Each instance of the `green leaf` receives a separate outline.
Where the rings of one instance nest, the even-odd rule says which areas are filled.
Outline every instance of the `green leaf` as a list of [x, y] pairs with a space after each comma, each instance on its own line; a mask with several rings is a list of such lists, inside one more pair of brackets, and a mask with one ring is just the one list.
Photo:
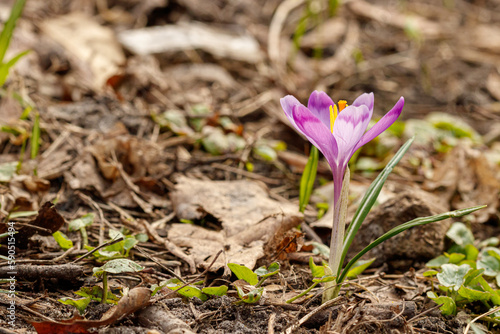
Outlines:
[[445, 264], [440, 268], [443, 268], [441, 272], [436, 275], [441, 285], [451, 288], [456, 291], [461, 287], [465, 280], [466, 275], [471, 269], [469, 265], [464, 265], [458, 266], [454, 264]]
[[129, 250], [133, 248], [135, 245], [139, 243], [139, 241], [134, 237], [128, 237], [124, 239], [123, 247], [125, 250]]
[[491, 294], [492, 293], [477, 290], [473, 289], [463, 286], [461, 286], [458, 291], [458, 294], [468, 300], [472, 302], [473, 301], [486, 301], [490, 300]]
[[16, 172], [16, 170], [18, 162], [9, 162], [1, 164], [0, 165], [0, 182], [9, 182], [12, 178]]
[[480, 253], [478, 257], [477, 264], [478, 269], [482, 268], [485, 269], [484, 275], [488, 276], [492, 276], [493, 277], [500, 273], [500, 262], [498, 253], [497, 248], [489, 247], [485, 247]]
[[426, 277], [430, 277], [434, 276], [439, 273], [438, 271], [434, 270], [428, 270], [422, 274], [424, 275], [422, 276]]
[[464, 279], [465, 279], [463, 286], [473, 286], [478, 284], [477, 281], [480, 276], [484, 273], [484, 269], [471, 269], [467, 274]]
[[263, 286], [262, 288], [255, 289], [246, 294], [243, 291], [240, 287], [236, 287], [239, 298], [244, 302], [250, 304], [258, 302], [260, 299], [264, 290]]
[[360, 252], [356, 256], [351, 259], [342, 272], [340, 276], [337, 281], [339, 283], [343, 281], [348, 271], [356, 261], [369, 251], [381, 243], [402, 232], [410, 228], [423, 225], [434, 222], [440, 221], [449, 218], [455, 218], [460, 217], [466, 215], [483, 208], [487, 206], [478, 206], [475, 207], [448, 212], [433, 216], [427, 217], [423, 217], [417, 218], [413, 220], [402, 224], [392, 229], [374, 241]]
[[319, 153], [318, 149], [312, 145], [309, 157], [301, 177], [300, 185], [299, 200], [299, 208], [300, 212], [304, 212], [305, 208], [309, 202], [310, 196], [311, 195], [316, 177], [319, 158]]
[[457, 264], [458, 263], [464, 259], [466, 258], [466, 256], [465, 254], [457, 253], [451, 253], [453, 254], [449, 254], [449, 263], [453, 264]]
[[274, 275], [278, 273], [280, 269], [279, 263], [275, 262], [274, 262], [267, 268], [264, 266], [260, 267], [254, 271], [254, 273], [263, 278], [266, 278]]
[[77, 231], [81, 229], [92, 225], [94, 221], [95, 217], [94, 213], [90, 213], [86, 214], [81, 217], [71, 221], [68, 226], [69, 231]]
[[161, 127], [166, 127], [170, 129], [170, 130], [178, 135], [192, 135], [193, 131], [187, 123], [186, 117], [182, 111], [176, 110], [168, 110], [163, 113], [158, 115], [156, 114], [152, 114], [152, 120], [156, 123]]
[[481, 276], [478, 276], [474, 279], [475, 283], [480, 285], [484, 291], [487, 291], [491, 293], [491, 300], [496, 306], [500, 305], [500, 296], [497, 291], [493, 290], [486, 280], [485, 280], [483, 276], [479, 275]]
[[66, 235], [59, 231], [56, 231], [56, 232], [52, 234], [54, 238], [60, 247], [65, 250], [70, 249], [72, 246], [73, 248], [73, 242], [69, 239], [68, 239]]
[[313, 251], [312, 249], [313, 254], [317, 255], [319, 254], [323, 256], [324, 258], [328, 259], [330, 252], [330, 250], [328, 246], [322, 243], [316, 242], [314, 241], [310, 244], [314, 246]]
[[[96, 301], [101, 302], [102, 296], [102, 288], [98, 286], [95, 286], [91, 287], [83, 287], [79, 290], [73, 293], [82, 297], [87, 297], [91, 299]], [[109, 302], [115, 304], [118, 302], [119, 298], [115, 295], [112, 293], [108, 292], [107, 295], [107, 302]]]
[[312, 276], [314, 278], [321, 277], [325, 276], [325, 266], [317, 266], [314, 262], [312, 255], [309, 259], [309, 266], [311, 270]]
[[232, 263], [228, 263], [228, 266], [231, 271], [235, 274], [238, 279], [242, 279], [244, 280], [251, 285], [255, 285], [259, 282], [258, 277], [253, 271], [246, 267], [238, 264]]
[[469, 244], [473, 244], [474, 240], [474, 237], [472, 233], [463, 223], [459, 222], [455, 222], [455, 224], [454, 222], [448, 231], [447, 230], [446, 236], [456, 243], [458, 245], [464, 247], [464, 246]]
[[466, 257], [467, 260], [476, 261], [479, 253], [479, 251], [475, 246], [471, 244], [467, 244], [464, 248], [465, 249]]
[[109, 261], [104, 265], [100, 267], [93, 268], [94, 276], [100, 276], [104, 272], [117, 274], [127, 272], [137, 272], [141, 271], [145, 268], [135, 262], [128, 259], [115, 259]]
[[254, 147], [253, 152], [256, 155], [266, 161], [276, 161], [278, 157], [276, 152], [274, 149], [267, 145], [261, 145]]
[[437, 112], [429, 114], [426, 118], [434, 127], [451, 132], [454, 137], [460, 138], [467, 137], [477, 141], [481, 140], [479, 134], [467, 123], [462, 119], [447, 113]]
[[371, 265], [376, 259], [377, 258], [372, 258], [368, 260], [358, 260], [352, 267], [347, 274], [347, 278], [354, 278], [358, 276], [359, 275]]
[[443, 315], [452, 315], [456, 314], [456, 306], [455, 302], [451, 297], [443, 296], [438, 297], [432, 292], [428, 292], [427, 295], [428, 297], [438, 304], [444, 304], [440, 307], [440, 311], [441, 309]]
[[14, 4], [9, 17], [5, 24], [3, 29], [0, 35], [0, 63], [4, 63], [4, 58], [10, 43], [15, 27], [17, 20], [21, 16], [26, 0], [17, 0]]
[[[351, 222], [348, 226], [345, 234], [344, 243], [342, 249], [342, 255], [340, 263], [344, 263], [348, 250], [352, 243], [356, 234], [370, 210], [375, 203], [381, 190], [389, 175], [397, 163], [399, 162], [411, 145], [415, 137], [412, 137], [402, 146], [382, 171], [376, 178], [369, 187], [358, 207]], [[347, 270], [345, 274], [347, 274]]]
[[443, 255], [439, 255], [439, 256], [433, 259], [426, 263], [426, 266], [430, 268], [439, 268], [444, 264], [449, 263], [449, 259], [447, 256]]
[[174, 290], [179, 294], [181, 295], [189, 298], [196, 297], [203, 301], [207, 300], [208, 298], [201, 290], [195, 287], [191, 286], [186, 286], [179, 289], [180, 286], [185, 285], [178, 279], [174, 278], [166, 281], [161, 285], [163, 285], [172, 290]]
[[57, 300], [63, 304], [67, 305], [71, 305], [75, 307], [79, 312], [82, 316], [85, 312], [85, 310], [92, 299], [89, 297], [87, 297], [79, 299], [74, 299], [66, 297]]
[[134, 236], [139, 242], [147, 242], [148, 240], [149, 239], [147, 234], [143, 233], [139, 233]]
[[223, 296], [227, 294], [228, 288], [227, 286], [223, 285], [224, 286], [214, 287], [206, 287], [202, 289], [202, 291], [204, 294], [216, 296]]
[[500, 239], [496, 237], [493, 237], [486, 239], [480, 242], [478, 246], [478, 248], [482, 248], [491, 246], [493, 247], [497, 246], [500, 242]]

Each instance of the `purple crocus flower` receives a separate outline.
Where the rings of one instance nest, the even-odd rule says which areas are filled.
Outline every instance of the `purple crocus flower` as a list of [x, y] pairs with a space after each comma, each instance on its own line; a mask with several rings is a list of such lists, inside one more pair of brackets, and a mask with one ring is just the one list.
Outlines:
[[347, 106], [345, 101], [339, 101], [339, 111], [330, 97], [325, 92], [315, 91], [310, 95], [307, 108], [291, 95], [286, 96], [279, 101], [289, 121], [314, 145], [322, 152], [332, 169], [334, 185], [334, 205], [338, 202], [341, 191], [344, 173], [348, 163], [354, 153], [361, 147], [376, 137], [394, 123], [401, 113], [404, 103], [404, 97], [400, 98], [396, 105], [371, 128], [366, 131], [373, 114], [374, 98], [373, 93], [365, 93], [359, 96], [351, 105]]
[[[394, 107], [385, 115], [370, 129], [366, 131], [373, 114], [374, 98], [373, 93], [360, 95], [349, 107], [346, 101], [338, 101], [338, 108], [327, 94], [323, 92], [314, 91], [310, 96], [307, 108], [294, 97], [289, 95], [280, 100], [282, 107], [291, 123], [314, 145], [320, 150], [327, 160], [332, 170], [334, 185], [334, 197], [332, 235], [330, 244], [329, 273], [336, 275], [340, 274], [345, 227], [345, 216], [347, 208], [347, 201], [340, 201], [343, 186], [347, 188], [349, 183], [343, 184], [347, 165], [353, 154], [361, 147], [376, 137], [394, 123], [401, 113], [404, 103], [402, 96]], [[324, 301], [337, 297], [340, 285], [335, 289], [325, 288], [323, 296]], [[347, 194], [342, 198], [347, 198]], [[330, 282], [326, 286], [334, 283]]]

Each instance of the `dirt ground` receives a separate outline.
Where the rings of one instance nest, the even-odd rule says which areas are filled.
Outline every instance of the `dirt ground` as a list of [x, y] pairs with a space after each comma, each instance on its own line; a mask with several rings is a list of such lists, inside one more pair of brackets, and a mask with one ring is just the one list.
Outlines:
[[[332, 201], [331, 173], [325, 161], [319, 161], [316, 190], [304, 215], [298, 211], [299, 182], [311, 145], [289, 125], [278, 100], [291, 93], [305, 104], [312, 90], [324, 90], [335, 100], [352, 101], [363, 92], [375, 92], [375, 119], [385, 114], [402, 95], [406, 103], [398, 126], [391, 132], [363, 148], [353, 163], [348, 217], [352, 217], [361, 196], [375, 176], [407, 139], [416, 134], [415, 143], [391, 176], [353, 246], [358, 251], [387, 230], [413, 218], [486, 203], [489, 207], [464, 220], [479, 241], [499, 235], [498, 208], [500, 145], [500, 0], [403, 1], [245, 0], [234, 1], [170, 0], [28, 0], [5, 59], [25, 50], [32, 50], [12, 68], [0, 94], [0, 235], [15, 225], [15, 322], [9, 323], [10, 281], [0, 280], [0, 333], [316, 333], [463, 333], [469, 321], [485, 311], [479, 303], [460, 310], [456, 316], [444, 316], [426, 293], [434, 289], [435, 279], [423, 276], [426, 262], [447, 250], [450, 220], [410, 230], [370, 253], [378, 259], [369, 269], [343, 286], [339, 298], [321, 305], [321, 285], [293, 303], [284, 302], [311, 286], [310, 256], [319, 264], [322, 258], [313, 242], [329, 244], [331, 211], [321, 217], [321, 203]], [[125, 295], [117, 305], [90, 301], [81, 320], [75, 307], [61, 303], [60, 298], [77, 298], [74, 291], [103, 285], [93, 273], [108, 260], [105, 250], [137, 262], [143, 270], [108, 275], [112, 293]], [[226, 265], [233, 262], [255, 269], [276, 261], [280, 264], [280, 273], [265, 280], [263, 297], [255, 304], [239, 303], [237, 288], [242, 286]], [[152, 297], [149, 288], [171, 278], [200, 287], [229, 286], [228, 294], [203, 300], [179, 295], [165, 287]], [[69, 223], [93, 213], [92, 224], [70, 231]], [[499, 333], [496, 321], [476, 321], [484, 333]], [[60, 230], [73, 243], [63, 250], [51, 234]], [[0, 20], [5, 23], [14, 0], [0, 1]], [[8, 261], [0, 257], [0, 277], [7, 279], [13, 274]], [[426, 126], [436, 121], [454, 134], [447, 138]], [[1, 239], [0, 255], [8, 256], [7, 239]], [[39, 125], [40, 143], [33, 139]]]

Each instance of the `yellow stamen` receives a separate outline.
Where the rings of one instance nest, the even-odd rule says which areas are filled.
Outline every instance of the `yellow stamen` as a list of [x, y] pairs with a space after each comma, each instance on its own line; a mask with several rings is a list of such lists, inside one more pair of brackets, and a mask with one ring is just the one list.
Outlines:
[[347, 107], [348, 105], [347, 106], [347, 101], [345, 100], [339, 100], [338, 103], [339, 107], [339, 111], [341, 111]]
[[334, 123], [338, 115], [338, 110], [336, 105], [330, 105], [329, 109], [330, 111], [330, 123], [331, 131], [333, 134], [333, 131]]

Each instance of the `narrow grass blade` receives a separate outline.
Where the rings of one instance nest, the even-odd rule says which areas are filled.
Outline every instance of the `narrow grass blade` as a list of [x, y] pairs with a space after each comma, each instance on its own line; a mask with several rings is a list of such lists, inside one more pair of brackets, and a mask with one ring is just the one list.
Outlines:
[[455, 218], [464, 216], [478, 210], [486, 207], [486, 204], [481, 206], [477, 206], [465, 209], [457, 210], [436, 215], [427, 217], [421, 217], [402, 224], [390, 230], [380, 237], [374, 241], [355, 256], [351, 259], [342, 272], [342, 273], [336, 282], [342, 282], [345, 278], [348, 272], [353, 265], [360, 258], [366, 253], [383, 242], [406, 230], [417, 226], [424, 225], [430, 223], [440, 221], [449, 218]]
[[319, 157], [319, 153], [318, 149], [314, 146], [312, 146], [309, 158], [304, 170], [301, 178], [299, 200], [299, 210], [303, 213], [309, 201], [310, 196], [312, 192], [317, 172], [318, 163]]
[[10, 59], [7, 63], [4, 63], [0, 64], [0, 86], [4, 86], [3, 85], [7, 79], [9, 72], [10, 68], [16, 64], [16, 62], [31, 51], [27, 50], [17, 54], [14, 58]]
[[12, 37], [13, 33], [16, 23], [17, 19], [21, 16], [26, 0], [17, 0], [14, 4], [9, 17], [5, 24], [3, 29], [0, 35], [0, 63], [3, 63], [4, 58]]
[[347, 252], [357, 232], [361, 226], [364, 220], [374, 204], [383, 186], [396, 164], [400, 161], [411, 145], [415, 137], [412, 137], [403, 145], [369, 187], [360, 204], [351, 222], [347, 228], [343, 246], [341, 263], [343, 263], [347, 254]]
[[39, 151], [40, 143], [40, 134], [39, 113], [37, 112], [36, 111], [33, 126], [31, 140], [31, 153], [30, 155], [31, 159], [35, 159], [37, 156]]

